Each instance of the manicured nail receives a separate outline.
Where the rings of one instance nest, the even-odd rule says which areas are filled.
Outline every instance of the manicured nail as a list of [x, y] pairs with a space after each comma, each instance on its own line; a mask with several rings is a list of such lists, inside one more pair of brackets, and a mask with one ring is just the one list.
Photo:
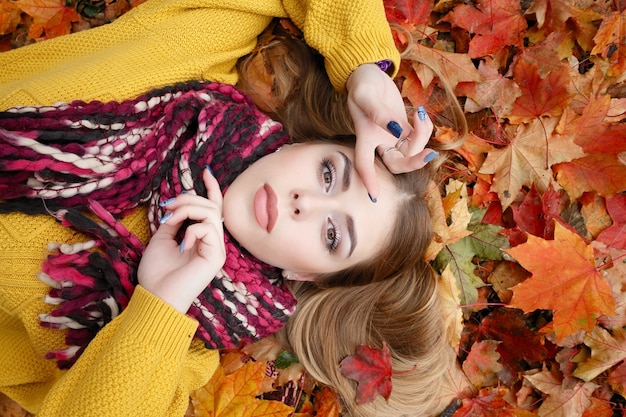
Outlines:
[[428, 163], [430, 162], [437, 157], [439, 153], [435, 151], [434, 151], [430, 153], [424, 158], [424, 163]]
[[368, 193], [368, 197], [370, 198], [371, 202], [376, 203], [377, 201], [377, 199], [373, 197]]
[[403, 130], [401, 126], [397, 122], [393, 121], [391, 121], [387, 124], [387, 128], [395, 137], [399, 138], [401, 135]]
[[211, 176], [215, 177], [214, 173], [210, 166], [208, 164], [204, 166], [206, 167], [205, 168], [208, 170], [211, 175]]
[[427, 114], [424, 107], [422, 106], [418, 106], [417, 113], [418, 113], [418, 117], [420, 121], [425, 121], [427, 117]]
[[182, 253], [184, 250], [184, 241], [185, 243], [184, 239], [183, 239], [180, 244], [179, 247], [179, 253]]
[[170, 213], [166, 213], [160, 220], [160, 224], [163, 224], [173, 216], [173, 212], [168, 212]]
[[169, 205], [175, 201], [175, 198], [173, 197], [159, 203], [160, 208], [161, 207], [164, 207], [168, 205]]

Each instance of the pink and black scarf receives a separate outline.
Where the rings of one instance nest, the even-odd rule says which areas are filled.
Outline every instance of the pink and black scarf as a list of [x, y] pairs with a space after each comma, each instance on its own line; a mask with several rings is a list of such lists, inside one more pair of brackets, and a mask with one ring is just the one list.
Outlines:
[[[249, 98], [228, 84], [191, 82], [155, 90], [134, 100], [107, 103], [78, 101], [50, 106], [12, 108], [0, 114], [0, 201], [0, 212], [20, 210], [29, 213], [52, 213], [64, 225], [89, 235], [90, 241], [74, 245], [57, 245], [57, 250], [48, 257], [42, 268], [41, 279], [52, 286], [47, 300], [60, 306], [41, 321], [43, 325], [67, 330], [66, 342], [70, 348], [49, 353], [62, 369], [70, 367], [99, 330], [126, 307], [137, 283], [136, 272], [144, 248], [141, 242], [116, 220], [146, 202], [152, 233], [156, 228], [162, 213], [159, 202], [184, 192], [207, 195], [200, 175], [207, 164], [211, 167], [223, 190], [254, 161], [278, 148], [290, 139], [281, 126], [256, 109]], [[201, 322], [196, 334], [209, 348], [229, 348], [264, 337], [277, 331], [293, 313], [296, 301], [283, 285], [278, 270], [257, 260], [243, 249], [225, 232], [227, 259], [222, 271], [194, 302], [187, 314]]]

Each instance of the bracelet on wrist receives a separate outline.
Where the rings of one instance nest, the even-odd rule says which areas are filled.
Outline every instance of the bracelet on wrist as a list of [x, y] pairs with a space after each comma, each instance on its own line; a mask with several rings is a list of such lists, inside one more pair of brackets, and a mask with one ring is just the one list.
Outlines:
[[393, 68], [393, 63], [391, 60], [387, 59], [383, 60], [382, 60], [375, 63], [383, 72], [388, 73], [388, 70], [392, 68]]

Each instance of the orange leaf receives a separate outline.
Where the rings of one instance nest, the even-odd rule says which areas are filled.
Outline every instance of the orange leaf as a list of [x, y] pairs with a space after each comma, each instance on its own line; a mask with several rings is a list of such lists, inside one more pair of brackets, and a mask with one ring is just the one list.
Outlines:
[[535, 119], [529, 124], [519, 125], [514, 136], [506, 147], [490, 152], [487, 157], [479, 172], [485, 174], [495, 174], [491, 190], [497, 192], [504, 210], [515, 200], [522, 186], [530, 187], [533, 183], [539, 192], [544, 192], [552, 182], [553, 175], [550, 167], [554, 164], [579, 158], [585, 155], [580, 147], [573, 143], [573, 138], [569, 136], [558, 135], [553, 133], [557, 119], [552, 118], [544, 120]]
[[29, 30], [29, 38], [36, 39], [43, 35], [47, 39], [67, 34], [71, 32], [71, 23], [81, 21], [80, 17], [72, 7], [67, 7], [64, 0], [18, 0], [17, 3], [22, 10], [33, 17], [33, 23]]
[[524, 377], [542, 392], [548, 395], [540, 406], [538, 416], [564, 417], [581, 416], [585, 410], [592, 405], [591, 399], [591, 395], [598, 385], [590, 382], [583, 383], [579, 382], [572, 387], [564, 387], [562, 381], [547, 371], [543, 371], [539, 373]]
[[600, 315], [614, 315], [615, 302], [609, 285], [595, 267], [593, 248], [586, 244], [581, 237], [557, 222], [554, 240], [546, 240], [529, 235], [527, 242], [505, 251], [511, 255], [526, 269], [532, 274], [531, 278], [513, 287], [513, 295], [511, 306], [529, 312], [539, 309], [549, 309], [554, 311], [554, 329], [559, 341], [580, 330], [591, 331]]
[[477, 8], [464, 4], [458, 5], [443, 19], [474, 34], [474, 38], [470, 41], [469, 54], [470, 58], [477, 58], [495, 54], [509, 45], [523, 47], [523, 33], [527, 27], [526, 21], [522, 14], [520, 3], [515, 0], [477, 0]]
[[193, 392], [191, 396], [196, 417], [250, 417], [263, 415], [269, 417], [287, 417], [293, 412], [292, 408], [280, 402], [256, 399], [259, 387], [264, 378], [266, 365], [264, 362], [256, 362], [250, 361], [241, 368], [227, 377], [219, 366], [210, 381], [203, 387]]
[[585, 192], [590, 191], [606, 197], [611, 196], [626, 189], [626, 165], [621, 162], [618, 155], [598, 154], [593, 154], [582, 158], [556, 165], [553, 168], [557, 176], [557, 181], [567, 192], [572, 199], [577, 199]]
[[13, 1], [7, 0], [0, 0], [0, 35], [5, 35], [10, 33], [14, 31], [17, 27], [20, 22], [21, 18], [21, 11]]
[[591, 357], [579, 364], [573, 375], [586, 381], [591, 381], [606, 370], [626, 359], [626, 334], [624, 330], [620, 328], [614, 328], [611, 334], [606, 330], [598, 326], [596, 326], [591, 334], [585, 335], [584, 342], [591, 350]]
[[502, 365], [498, 362], [500, 355], [496, 350], [500, 342], [492, 340], [483, 340], [473, 344], [469, 353], [462, 366], [463, 370], [474, 386], [480, 389], [484, 386], [493, 385], [494, 374], [502, 370]]
[[541, 77], [537, 65], [533, 63], [529, 63], [523, 59], [519, 59], [516, 63], [513, 70], [514, 79], [521, 89], [521, 94], [516, 100], [510, 114], [506, 115], [509, 119], [511, 123], [517, 124], [523, 122], [527, 122], [537, 117], [544, 116], [557, 116], [561, 114], [568, 103], [571, 97], [567, 89], [570, 79], [569, 70], [564, 66], [552, 71], [544, 77]]
[[616, 11], [604, 17], [601, 25], [593, 39], [595, 45], [590, 54], [599, 54], [610, 61], [611, 66], [606, 75], [615, 76], [619, 76], [626, 72], [626, 9], [620, 13]]

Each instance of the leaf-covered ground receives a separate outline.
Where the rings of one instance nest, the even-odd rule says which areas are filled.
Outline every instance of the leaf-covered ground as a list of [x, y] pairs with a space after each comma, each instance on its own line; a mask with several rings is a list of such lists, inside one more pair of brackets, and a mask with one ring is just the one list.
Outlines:
[[[626, 0], [487, 0], [467, 1], [385, 0], [388, 19], [396, 27], [397, 45], [429, 60], [448, 80], [463, 106], [470, 128], [470, 136], [445, 167], [441, 194], [432, 192], [430, 202], [437, 234], [427, 256], [442, 277], [442, 290], [446, 293], [451, 340], [458, 354], [462, 375], [470, 387], [443, 394], [454, 400], [447, 416], [500, 416], [601, 417], [626, 416], [626, 175]], [[224, 352], [221, 369], [207, 386], [193, 395], [188, 415], [228, 415], [238, 409], [241, 415], [288, 416], [295, 412], [291, 405], [299, 402], [297, 416], [336, 416], [340, 411], [331, 391], [310, 385], [293, 359], [269, 339], [244, 351]], [[106, 23], [138, 4], [124, 0], [0, 0], [0, 51]], [[444, 112], [438, 75], [420, 63], [404, 60], [397, 82], [409, 105], [427, 105], [431, 113]], [[456, 139], [450, 130], [438, 129], [437, 140], [450, 141]]]

